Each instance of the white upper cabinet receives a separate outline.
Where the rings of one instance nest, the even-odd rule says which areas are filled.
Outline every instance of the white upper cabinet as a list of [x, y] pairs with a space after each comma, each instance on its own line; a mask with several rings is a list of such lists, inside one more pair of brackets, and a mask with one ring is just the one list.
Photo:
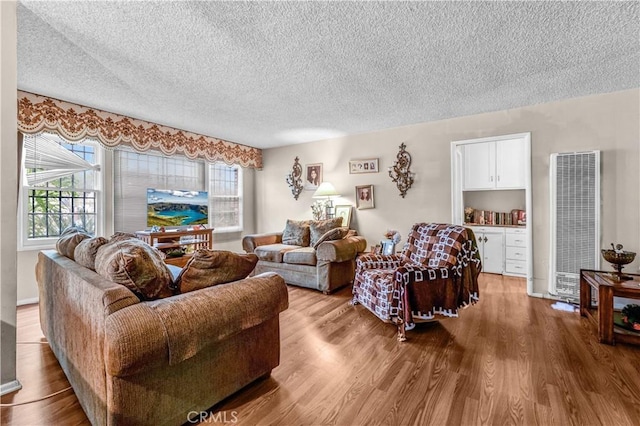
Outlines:
[[464, 146], [463, 162], [464, 166], [463, 189], [493, 189], [495, 186], [495, 149], [496, 147], [495, 142], [469, 144]]
[[525, 175], [526, 145], [522, 139], [508, 139], [502, 140], [478, 143], [464, 144], [463, 161], [463, 190], [506, 189], [521, 189], [525, 187]]
[[525, 188], [526, 184], [525, 176], [526, 146], [523, 139], [515, 139], [513, 140], [504, 140], [496, 141], [496, 188], [509, 189], [520, 189]]

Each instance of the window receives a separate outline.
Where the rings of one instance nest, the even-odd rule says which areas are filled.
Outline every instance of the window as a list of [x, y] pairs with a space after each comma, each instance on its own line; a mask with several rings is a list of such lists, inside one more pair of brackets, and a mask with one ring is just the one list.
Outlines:
[[210, 165], [209, 175], [210, 218], [210, 222], [216, 231], [237, 232], [242, 230], [242, 169], [238, 166], [229, 166], [225, 164], [217, 163]]
[[83, 227], [93, 235], [101, 233], [101, 220], [100, 207], [102, 203], [102, 179], [100, 169], [102, 158], [100, 146], [95, 142], [87, 140], [74, 144], [55, 134], [42, 134], [38, 135], [23, 135], [23, 149], [20, 203], [21, 209], [20, 220], [20, 248], [25, 249], [50, 248], [65, 228], [72, 225]]
[[147, 188], [198, 191], [203, 190], [205, 183], [205, 171], [204, 162], [188, 160], [185, 156], [166, 157], [159, 155], [123, 150], [116, 150], [114, 157], [114, 232], [136, 232], [147, 228]]
[[141, 153], [125, 150], [116, 150], [114, 157], [114, 231], [131, 232], [147, 229], [147, 188], [195, 191], [208, 191], [209, 199], [209, 225], [215, 228], [216, 232], [225, 232], [240, 231], [242, 227], [242, 169], [237, 166], [228, 166], [224, 164], [208, 164], [201, 160], [191, 160], [181, 156], [166, 157], [158, 154]]

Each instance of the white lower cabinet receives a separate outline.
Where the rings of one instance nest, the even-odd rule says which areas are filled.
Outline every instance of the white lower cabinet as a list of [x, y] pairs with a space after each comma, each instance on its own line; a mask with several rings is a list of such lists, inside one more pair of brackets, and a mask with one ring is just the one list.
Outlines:
[[515, 276], [527, 277], [527, 260], [526, 229], [522, 228], [482, 227], [472, 226], [477, 242], [482, 263], [482, 272], [494, 273]]
[[504, 228], [490, 227], [472, 227], [476, 238], [482, 264], [482, 272], [501, 274], [504, 273], [504, 239], [505, 235]]
[[505, 231], [505, 275], [526, 276], [527, 272], [527, 258], [526, 235], [525, 229], [515, 228], [507, 228]]

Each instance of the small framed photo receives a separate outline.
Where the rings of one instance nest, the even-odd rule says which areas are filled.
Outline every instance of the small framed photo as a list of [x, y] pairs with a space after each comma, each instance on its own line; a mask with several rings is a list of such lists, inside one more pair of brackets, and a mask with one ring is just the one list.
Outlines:
[[392, 240], [388, 239], [387, 239], [380, 241], [381, 247], [381, 254], [386, 255], [390, 255], [395, 254], [395, 245]]
[[317, 163], [315, 164], [309, 164], [305, 166], [304, 189], [307, 190], [316, 190], [323, 181], [322, 174], [322, 163]]
[[342, 217], [342, 226], [347, 228], [350, 227], [351, 215], [352, 206], [350, 205], [339, 205], [335, 206], [335, 217]]
[[349, 161], [349, 174], [370, 173], [379, 173], [379, 165], [378, 158], [372, 158], [374, 159], [352, 160]]
[[364, 185], [362, 186], [356, 186], [356, 205], [359, 210], [363, 209], [367, 209], [374, 208], [374, 198], [373, 185]]

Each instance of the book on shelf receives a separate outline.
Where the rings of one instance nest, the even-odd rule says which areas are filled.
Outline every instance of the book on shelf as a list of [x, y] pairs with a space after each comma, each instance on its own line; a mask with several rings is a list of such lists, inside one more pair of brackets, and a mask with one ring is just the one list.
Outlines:
[[503, 226], [526, 225], [526, 215], [524, 210], [515, 209], [510, 212], [499, 212], [484, 210], [474, 210], [471, 216], [471, 223], [478, 225], [494, 225]]

